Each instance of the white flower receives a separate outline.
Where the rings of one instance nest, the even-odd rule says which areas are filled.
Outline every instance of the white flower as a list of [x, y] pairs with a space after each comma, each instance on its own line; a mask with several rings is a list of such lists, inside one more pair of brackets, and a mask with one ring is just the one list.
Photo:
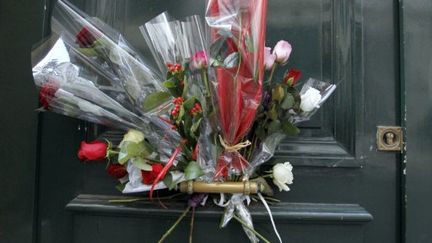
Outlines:
[[279, 163], [273, 166], [273, 183], [277, 186], [278, 186], [280, 191], [285, 190], [283, 191], [288, 191], [290, 190], [288, 186], [286, 185], [289, 185], [293, 183], [293, 175], [292, 170], [293, 168], [289, 161], [284, 163]]
[[310, 87], [305, 93], [301, 95], [301, 99], [300, 108], [305, 112], [309, 112], [315, 109], [315, 108], [319, 108], [319, 104], [321, 100], [322, 96], [321, 97], [320, 91], [314, 88]]
[[130, 129], [124, 136], [122, 142], [130, 142], [139, 143], [143, 141], [144, 141], [144, 134], [138, 130]]

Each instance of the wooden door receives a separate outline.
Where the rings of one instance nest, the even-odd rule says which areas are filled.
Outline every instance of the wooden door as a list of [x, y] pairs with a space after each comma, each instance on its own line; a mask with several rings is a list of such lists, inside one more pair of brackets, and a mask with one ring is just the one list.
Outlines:
[[[276, 194], [284, 202], [272, 208], [276, 222], [285, 242], [399, 242], [404, 239], [403, 156], [398, 152], [378, 152], [376, 144], [377, 125], [401, 125], [402, 84], [401, 79], [399, 2], [389, 0], [372, 1], [360, 0], [270, 0], [268, 19], [268, 46], [274, 45], [279, 39], [288, 39], [294, 47], [290, 65], [304, 71], [304, 76], [333, 81], [338, 84], [337, 92], [314, 119], [302, 125], [302, 133], [297, 137], [289, 138], [281, 144], [273, 162], [290, 160], [294, 165], [295, 181], [291, 192]], [[18, 242], [32, 239], [37, 242], [156, 242], [160, 236], [174, 221], [183, 209], [183, 204], [173, 202], [167, 210], [145, 202], [117, 205], [107, 203], [107, 199], [120, 196], [114, 187], [116, 183], [105, 173], [104, 164], [85, 164], [78, 161], [76, 153], [80, 141], [94, 134], [95, 126], [73, 119], [50, 113], [42, 114], [39, 118], [27, 112], [24, 116], [17, 113], [17, 119], [27, 119], [31, 122], [26, 131], [26, 140], [36, 139], [34, 143], [27, 142], [25, 151], [12, 150], [30, 165], [29, 184], [35, 185], [22, 191], [34, 195], [33, 203], [26, 203], [25, 219], [33, 220], [25, 234], [16, 235]], [[177, 1], [125, 0], [112, 1], [94, 0], [89, 1], [75, 0], [75, 4], [90, 14], [100, 17], [123, 33], [132, 44], [144, 53], [149, 53], [137, 27], [166, 9], [176, 17], [194, 14], [204, 15], [204, 1], [188, 0]], [[198, 210], [194, 238], [195, 242], [247, 242], [239, 225], [233, 222], [225, 229], [218, 228], [221, 209], [210, 207]], [[35, 1], [32, 12], [35, 22], [22, 24], [39, 28], [28, 29], [35, 36], [32, 41], [38, 40], [36, 33], [46, 34], [52, 2]], [[275, 241], [269, 221], [262, 206], [254, 206], [251, 211], [258, 231]], [[36, 91], [31, 89], [30, 67], [27, 61], [27, 75], [18, 81], [34, 99], [20, 104], [30, 110], [36, 107]], [[189, 227], [184, 221], [169, 238], [167, 242], [187, 242]], [[14, 86], [13, 94], [19, 94], [19, 86]], [[20, 13], [22, 8], [9, 4]], [[13, 137], [13, 131], [7, 131], [8, 138]], [[20, 166], [13, 173], [19, 171], [28, 167]], [[16, 198], [11, 202], [21, 202]], [[45, 3], [48, 10], [43, 11]], [[6, 158], [13, 158], [9, 153]]]

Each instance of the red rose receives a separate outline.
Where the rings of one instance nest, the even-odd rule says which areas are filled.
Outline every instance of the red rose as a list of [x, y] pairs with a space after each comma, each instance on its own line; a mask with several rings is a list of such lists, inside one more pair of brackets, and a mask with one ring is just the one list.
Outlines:
[[148, 185], [153, 184], [153, 183], [159, 174], [163, 169], [164, 168], [162, 164], [158, 163], [154, 163], [156, 164], [152, 164], [152, 171], [142, 171], [142, 181], [143, 183]]
[[106, 143], [101, 141], [95, 141], [88, 143], [84, 141], [82, 141], [78, 152], [78, 158], [83, 161], [95, 161], [104, 160], [106, 156], [107, 151], [107, 147], [108, 147]]
[[55, 94], [59, 88], [59, 86], [58, 82], [51, 80], [49, 81], [44, 83], [41, 88], [39, 94], [39, 98], [40, 102], [45, 109], [48, 109], [51, 102], [55, 95]]
[[107, 169], [108, 174], [115, 178], [119, 179], [124, 177], [128, 174], [126, 169], [122, 165], [118, 164], [110, 164], [108, 168]]
[[95, 36], [91, 33], [87, 27], [83, 27], [80, 31], [76, 36], [76, 43], [82, 48], [86, 48], [91, 47], [96, 40]]
[[284, 82], [290, 86], [294, 86], [300, 78], [301, 76], [301, 71], [295, 69], [291, 69], [285, 76], [284, 78]]

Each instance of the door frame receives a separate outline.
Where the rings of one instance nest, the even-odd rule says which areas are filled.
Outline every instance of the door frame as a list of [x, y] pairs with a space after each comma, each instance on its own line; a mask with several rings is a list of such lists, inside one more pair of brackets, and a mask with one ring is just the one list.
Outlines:
[[400, 50], [401, 110], [401, 125], [406, 131], [406, 138], [404, 151], [401, 162], [402, 196], [401, 238], [403, 242], [412, 243], [432, 242], [432, 232], [430, 228], [432, 221], [432, 152], [431, 148], [432, 144], [431, 134], [432, 126], [431, 120], [432, 114], [432, 102], [430, 90], [432, 86], [432, 4], [431, 0], [400, 0], [399, 6]]

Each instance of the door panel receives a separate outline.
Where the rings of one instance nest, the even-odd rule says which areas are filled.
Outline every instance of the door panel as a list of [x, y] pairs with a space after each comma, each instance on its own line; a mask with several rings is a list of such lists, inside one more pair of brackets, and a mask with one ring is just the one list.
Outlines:
[[[302, 125], [302, 131], [299, 137], [289, 138], [281, 144], [274, 161], [290, 161], [294, 164], [295, 182], [291, 192], [276, 194], [284, 203], [274, 208], [276, 220], [286, 242], [398, 242], [400, 238], [400, 165], [400, 156], [396, 153], [377, 152], [375, 137], [377, 125], [399, 125], [398, 25], [397, 2], [389, 0], [366, 1], [362, 0], [269, 0], [268, 45], [274, 45], [278, 39], [288, 39], [294, 47], [290, 65], [304, 71], [304, 78], [311, 76], [339, 84], [336, 94], [313, 120]], [[158, 209], [157, 205], [141, 203], [121, 205], [110, 205], [102, 195], [120, 196], [114, 188], [115, 183], [104, 171], [104, 164], [80, 163], [75, 156], [80, 141], [93, 134], [98, 128], [90, 124], [52, 114], [44, 114], [42, 119], [39, 185], [39, 242], [117, 242], [121, 240], [156, 242], [163, 231], [171, 225], [182, 209], [181, 204], [175, 204], [167, 210]], [[73, 3], [92, 15], [98, 16], [122, 32], [133, 45], [145, 54], [149, 54], [137, 26], [166, 9], [176, 17], [194, 14], [203, 14], [204, 1], [188, 0], [179, 1], [123, 0], [114, 1], [98, 0], [85, 1], [77, 0]], [[245, 237], [237, 224], [233, 222], [226, 229], [218, 230], [220, 209], [206, 208], [198, 212], [195, 242], [246, 241]], [[259, 207], [253, 211], [257, 230], [273, 239], [271, 227], [263, 209]], [[188, 234], [188, 225], [185, 221], [176, 231], [169, 242], [185, 242]], [[208, 239], [209, 234], [215, 237]]]

